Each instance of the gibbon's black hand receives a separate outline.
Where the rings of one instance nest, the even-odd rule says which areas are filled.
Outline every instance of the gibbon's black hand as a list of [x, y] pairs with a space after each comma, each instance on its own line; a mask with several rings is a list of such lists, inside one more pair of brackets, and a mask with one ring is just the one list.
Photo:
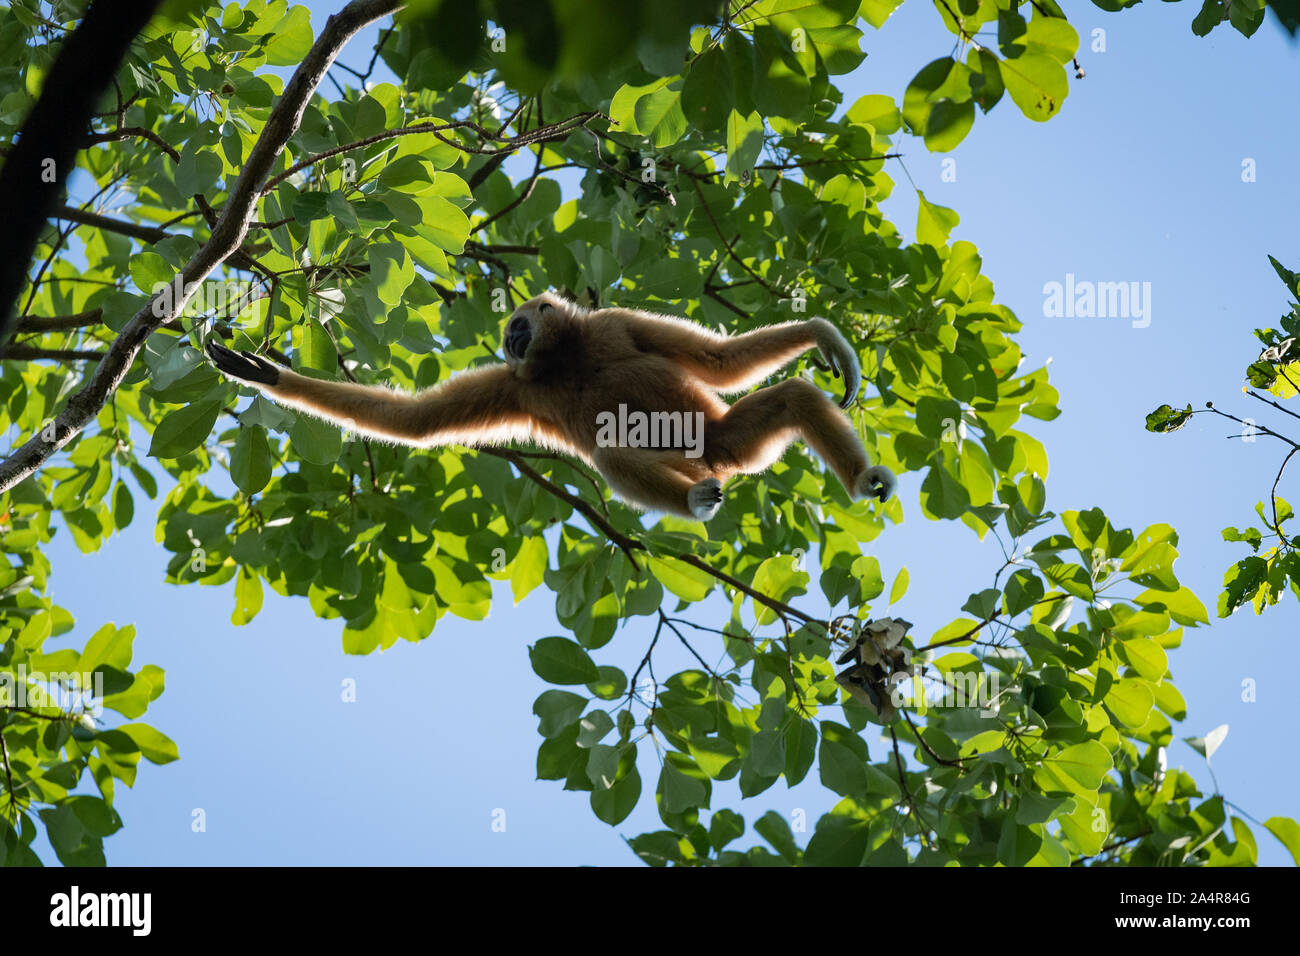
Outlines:
[[858, 355], [835, 327], [825, 319], [817, 318], [808, 321], [814, 324], [818, 349], [823, 365], [834, 377], [844, 379], [844, 395], [839, 404], [841, 408], [847, 408], [855, 402], [861, 386], [861, 369]]
[[233, 378], [261, 385], [274, 386], [279, 383], [280, 373], [279, 366], [253, 353], [246, 351], [237, 352], [211, 341], [207, 347], [208, 355], [220, 371]]

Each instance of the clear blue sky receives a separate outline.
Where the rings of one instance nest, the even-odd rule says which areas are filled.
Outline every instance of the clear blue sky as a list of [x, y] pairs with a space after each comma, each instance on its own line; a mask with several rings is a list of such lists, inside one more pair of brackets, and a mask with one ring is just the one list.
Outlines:
[[[1048, 505], [1056, 511], [1099, 505], [1122, 527], [1168, 522], [1181, 532], [1179, 575], [1213, 608], [1225, 568], [1241, 551], [1219, 539], [1223, 526], [1249, 524], [1281, 457], [1268, 441], [1227, 443], [1225, 423], [1199, 418], [1177, 435], [1157, 437], [1143, 431], [1144, 413], [1163, 402], [1216, 400], [1224, 408], [1263, 419], [1240, 393], [1241, 370], [1255, 353], [1251, 328], [1276, 324], [1286, 297], [1265, 256], [1300, 266], [1294, 226], [1300, 187], [1294, 168], [1300, 137], [1287, 104], [1300, 54], [1270, 18], [1249, 42], [1225, 26], [1205, 40], [1190, 33], [1195, 4], [1146, 3], [1117, 15], [1075, 4], [1087, 79], [1075, 82], [1059, 117], [1034, 125], [1006, 100], [956, 150], [957, 182], [941, 181], [941, 158], [906, 140], [903, 161], [916, 186], [963, 217], [953, 236], [977, 243], [999, 296], [1026, 323], [1021, 338], [1031, 368], [1049, 357], [1064, 414], [1032, 429], [1049, 451]], [[306, 602], [273, 594], [252, 625], [231, 628], [232, 589], [163, 585], [165, 554], [154, 542], [151, 514], [143, 508], [134, 525], [94, 555], [80, 556], [64, 531], [51, 547], [53, 597], [75, 614], [81, 641], [107, 620], [137, 625], [136, 660], [165, 667], [168, 689], [146, 718], [178, 741], [182, 760], [166, 767], [143, 766], [135, 791], [119, 788], [118, 805], [127, 827], [106, 843], [111, 864], [633, 864], [636, 860], [619, 838], [660, 827], [651, 799], [659, 761], [641, 744], [642, 806], [617, 829], [596, 821], [583, 795], [534, 779], [538, 737], [531, 702], [545, 687], [528, 667], [527, 644], [560, 630], [545, 589], [514, 608], [504, 589], [486, 623], [447, 618], [427, 640], [359, 659], [341, 653], [339, 623], [317, 621]], [[1300, 814], [1293, 713], [1285, 680], [1300, 667], [1300, 610], [1293, 596], [1260, 619], [1249, 611], [1188, 633], [1170, 668], [1190, 707], [1179, 738], [1231, 725], [1214, 763], [1220, 787], [1256, 818]], [[920, 476], [906, 475], [900, 487], [907, 523], [873, 543], [887, 581], [906, 564], [912, 588], [896, 608], [924, 633], [950, 621], [970, 592], [985, 587], [1001, 559], [991, 538], [981, 545], [961, 524], [926, 522], [916, 505]], [[919, 67], [950, 50], [932, 5], [913, 0], [862, 44], [870, 55], [855, 74], [841, 80], [847, 104], [868, 91], [898, 98]], [[1042, 286], [1068, 274], [1087, 280], [1151, 282], [1153, 313], [1148, 329], [1114, 319], [1044, 319]], [[767, 809], [805, 809], [811, 823], [832, 801], [818, 786], [778, 786], [739, 807], [729, 785], [715, 786], [715, 806], [738, 806], [750, 823]], [[649, 622], [633, 622], [597, 657], [634, 670], [650, 636]], [[915, 194], [897, 163], [889, 165], [898, 187], [885, 209], [906, 232], [915, 224]], [[1200, 755], [1176, 741], [1169, 758], [1210, 786]], [[1262, 861], [1281, 865], [1290, 857], [1258, 826]], [[690, 664], [671, 644], [655, 660], [660, 676]], [[374, 31], [368, 31], [343, 58], [363, 65]], [[341, 3], [310, 3], [316, 29]], [[1088, 52], [1093, 27], [1106, 30], [1106, 53]], [[341, 703], [341, 681], [357, 680], [359, 702]], [[1258, 182], [1241, 182], [1241, 161], [1256, 159]], [[190, 832], [193, 809], [206, 810], [207, 833]], [[1240, 700], [1245, 679], [1257, 682], [1257, 702]], [[1300, 499], [1298, 471], [1281, 493]], [[506, 812], [506, 832], [491, 829], [498, 808]], [[873, 760], [884, 750], [868, 730]]]

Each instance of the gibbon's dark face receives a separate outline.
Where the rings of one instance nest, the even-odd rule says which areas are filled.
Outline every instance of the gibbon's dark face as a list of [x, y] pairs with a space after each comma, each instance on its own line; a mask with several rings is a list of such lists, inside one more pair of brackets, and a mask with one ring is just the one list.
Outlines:
[[542, 337], [544, 327], [548, 320], [556, 316], [563, 307], [563, 303], [547, 293], [526, 302], [514, 311], [506, 323], [503, 334], [503, 347], [506, 363], [513, 368], [523, 363], [531, 346]]

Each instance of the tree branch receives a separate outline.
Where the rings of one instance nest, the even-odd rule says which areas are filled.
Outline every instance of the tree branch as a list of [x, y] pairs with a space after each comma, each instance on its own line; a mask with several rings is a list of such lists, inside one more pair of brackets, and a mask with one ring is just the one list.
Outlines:
[[[604, 117], [600, 112], [590, 111], [572, 116], [549, 126], [542, 127], [508, 138], [493, 133], [475, 122], [466, 120], [443, 123], [429, 123], [381, 132], [350, 143], [340, 145], [303, 159], [269, 180], [261, 191], [266, 192], [299, 171], [333, 156], [406, 135], [432, 134], [441, 141], [465, 152], [490, 155], [508, 155], [526, 146], [564, 138], [594, 119]], [[501, 142], [503, 146], [487, 148], [472, 147], [449, 139], [441, 133], [457, 129], [469, 129], [488, 141]]]
[[519, 195], [503, 207], [485, 218], [472, 228], [472, 232], [484, 230], [492, 223], [519, 206], [531, 196], [538, 181], [542, 164], [543, 149], [538, 149], [534, 170]]
[[1293, 447], [1284, 459], [1275, 478], [1270, 494], [1273, 519], [1273, 527], [1284, 543], [1285, 537], [1282, 532], [1277, 510], [1277, 488], [1291, 459], [1300, 451], [1300, 447]]
[[62, 331], [96, 325], [102, 321], [102, 310], [98, 308], [81, 313], [49, 317], [25, 316], [20, 318], [15, 333], [42, 334], [54, 331]]
[[758, 284], [777, 299], [783, 298], [782, 293], [772, 287], [748, 265], [743, 260], [734, 250], [735, 243], [739, 240], [739, 235], [728, 243], [719, 223], [715, 217], [709, 205], [697, 180], [692, 179], [691, 183], [697, 195], [700, 204], [729, 256], [747, 272]]
[[175, 162], [179, 163], [180, 155], [161, 135], [151, 130], [140, 127], [120, 127], [113, 130], [90, 134], [83, 142], [83, 146], [89, 146], [109, 142], [118, 142], [132, 137], [145, 139], [155, 144]]
[[[178, 276], [182, 294], [156, 296], [127, 323], [85, 387], [74, 394], [52, 424], [53, 441], [48, 443], [40, 432], [0, 463], [0, 491], [7, 490], [39, 469], [46, 460], [80, 433], [94, 418], [125, 377], [148, 336], [185, 307], [188, 291], [239, 250], [254, 216], [261, 187], [291, 135], [297, 130], [309, 100], [342, 47], [366, 25], [399, 9], [400, 0], [352, 0], [339, 13], [331, 16], [315, 43], [286, 86], [233, 188], [209, 239], [189, 261]], [[61, 104], [59, 123], [70, 122]], [[122, 2], [111, 7], [120, 18]], [[6, 309], [13, 307], [0, 295]], [[20, 266], [24, 271], [29, 252]], [[0, 255], [0, 269], [7, 265]], [[3, 169], [7, 174], [13, 158]]]
[[170, 238], [172, 234], [159, 227], [109, 217], [92, 211], [70, 206], [64, 206], [54, 213], [53, 217], [130, 237], [152, 244]]
[[565, 501], [584, 516], [612, 542], [624, 552], [636, 568], [634, 551], [646, 549], [646, 545], [623, 534], [583, 498], [552, 482], [533, 469], [517, 451], [507, 449], [480, 447], [477, 451], [509, 461], [522, 474], [542, 487], [555, 496]]
[[109, 353], [92, 350], [64, 349], [49, 349], [16, 344], [0, 345], [0, 360], [21, 359], [49, 359], [61, 361], [92, 360], [97, 361], [102, 359]]
[[[64, 206], [55, 213], [55, 218], [61, 219], [123, 235], [153, 244], [175, 236], [162, 227], [132, 222], [128, 220], [118, 219], [73, 206]], [[243, 252], [237, 250], [226, 257], [235, 267], [267, 275], [268, 271], [255, 260]], [[210, 226], [214, 225], [216, 217], [214, 213], [209, 222]], [[185, 217], [197, 214], [192, 212]]]
[[687, 553], [672, 555], [676, 559], [705, 571], [732, 587], [746, 594], [783, 617], [788, 615], [809, 624], [821, 624], [822, 622], [789, 605], [763, 594], [724, 572], [717, 570], [695, 555]]
[[28, 114], [19, 137], [0, 171], [0, 195], [3, 199], [5, 228], [0, 231], [0, 342], [8, 335], [30, 263], [44, 225], [60, 198], [100, 96], [111, 83], [131, 43], [158, 7], [161, 0], [95, 0], [78, 26], [64, 42], [44, 82], [41, 96]]

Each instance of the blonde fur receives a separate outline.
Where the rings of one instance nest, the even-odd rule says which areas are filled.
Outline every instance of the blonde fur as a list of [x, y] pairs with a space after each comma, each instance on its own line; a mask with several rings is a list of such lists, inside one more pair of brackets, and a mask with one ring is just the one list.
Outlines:
[[[466, 371], [414, 396], [381, 387], [321, 381], [279, 368], [276, 384], [251, 383], [281, 403], [335, 423], [362, 435], [413, 446], [484, 445], [530, 440], [576, 456], [597, 469], [620, 497], [632, 505], [706, 520], [718, 510], [722, 486], [733, 474], [756, 474], [769, 467], [795, 438], [802, 438], [821, 456], [853, 497], [889, 497], [895, 482], [887, 468], [872, 466], [848, 417], [806, 379], [793, 378], [757, 391], [728, 406], [718, 395], [750, 388], [815, 346], [846, 378], [846, 403], [855, 397], [861, 380], [857, 356], [832, 324], [822, 319], [781, 323], [734, 336], [720, 335], [683, 319], [618, 308], [585, 311], [549, 292], [523, 303], [506, 322], [506, 363]], [[702, 455], [690, 458], [682, 448], [599, 446], [598, 415], [617, 412], [620, 404], [633, 411], [703, 413]]]

